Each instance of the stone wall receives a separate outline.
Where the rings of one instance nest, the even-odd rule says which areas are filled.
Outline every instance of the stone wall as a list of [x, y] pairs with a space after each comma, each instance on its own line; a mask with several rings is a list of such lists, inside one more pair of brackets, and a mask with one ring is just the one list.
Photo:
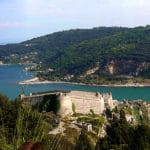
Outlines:
[[[112, 109], [114, 105], [113, 102], [112, 95], [108, 93], [104, 94], [100, 94], [99, 92], [93, 92], [75, 91], [71, 91], [69, 92], [55, 92], [56, 95], [58, 95], [58, 100], [59, 98], [61, 107], [60, 105], [59, 115], [60, 115], [63, 117], [67, 116], [65, 115], [69, 115], [73, 114], [72, 105], [73, 104], [74, 104], [76, 113], [87, 114], [92, 110], [95, 114], [101, 114], [104, 112], [105, 108], [109, 106]], [[42, 100], [44, 96], [49, 94], [54, 94], [54, 92], [50, 92], [48, 93], [40, 93], [28, 96], [22, 96], [23, 101], [31, 105], [35, 104], [37, 101]]]
[[[102, 98], [101, 94], [92, 92], [74, 91], [69, 92], [71, 93], [63, 94], [65, 95], [61, 96], [62, 100], [61, 98], [61, 102], [63, 105], [65, 100], [66, 101], [69, 103], [71, 102], [72, 103], [75, 105], [75, 112], [78, 113], [86, 114], [90, 112], [90, 108], [91, 109], [93, 110], [95, 114], [102, 114], [105, 109], [104, 103], [104, 99]], [[68, 110], [70, 111], [69, 107]], [[62, 106], [61, 109], [63, 109]], [[62, 111], [61, 111], [62, 113], [64, 112]], [[67, 103], [66, 104], [67, 106]]]

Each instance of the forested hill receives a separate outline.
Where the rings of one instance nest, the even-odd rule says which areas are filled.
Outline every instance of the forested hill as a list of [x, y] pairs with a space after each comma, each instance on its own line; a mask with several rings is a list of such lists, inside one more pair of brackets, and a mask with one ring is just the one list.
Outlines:
[[[55, 33], [37, 38], [17, 44], [8, 45], [0, 46], [0, 59], [6, 62], [34, 62], [40, 64], [41, 68], [44, 72], [39, 75], [48, 79], [57, 79], [66, 80], [85, 81], [85, 79], [89, 79], [94, 82], [96, 80], [98, 81], [107, 76], [109, 81], [109, 79], [115, 78], [116, 81], [125, 76], [132, 77], [130, 76], [139, 77], [150, 78], [150, 26], [145, 27], [128, 28], [114, 27], [102, 27], [90, 29], [81, 29], [65, 31]], [[46, 70], [49, 68], [53, 69], [53, 73]]]
[[123, 31], [124, 31], [128, 28], [122, 28], [112, 27], [108, 28], [104, 27], [98, 27], [100, 28], [86, 29], [79, 29], [66, 31], [58, 32], [44, 36], [43, 36], [26, 41], [18, 44], [14, 44], [0, 45], [0, 57], [2, 60], [3, 56], [8, 56], [12, 54], [21, 54], [29, 52], [36, 51], [44, 53], [49, 53], [50, 58], [51, 57], [51, 53], [54, 52], [54, 54], [59, 52], [57, 51], [63, 51], [63, 49], [71, 45], [79, 43], [83, 41], [88, 40], [96, 39], [111, 35]]

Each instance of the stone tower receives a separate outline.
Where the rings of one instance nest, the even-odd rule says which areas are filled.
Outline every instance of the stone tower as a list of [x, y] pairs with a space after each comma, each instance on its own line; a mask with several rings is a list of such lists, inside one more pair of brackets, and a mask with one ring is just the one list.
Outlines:
[[65, 93], [60, 93], [59, 97], [58, 98], [60, 101], [60, 109], [58, 113], [60, 116], [65, 117], [65, 116], [73, 114], [72, 109], [72, 105], [71, 98]]

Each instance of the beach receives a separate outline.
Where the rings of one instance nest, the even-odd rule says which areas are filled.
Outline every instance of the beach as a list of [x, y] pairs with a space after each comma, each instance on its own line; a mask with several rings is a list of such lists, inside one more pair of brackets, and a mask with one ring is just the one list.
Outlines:
[[60, 81], [52, 81], [44, 80], [44, 81], [39, 79], [38, 77], [34, 77], [34, 78], [28, 80], [20, 81], [19, 83], [20, 85], [24, 85], [27, 84], [25, 85], [36, 84], [48, 84], [61, 83], [70, 84], [85, 85], [95, 86], [108, 87], [150, 87], [150, 84], [145, 84], [147, 83], [142, 84], [138, 83], [128, 84], [130, 83], [124, 84], [100, 84], [102, 85], [98, 84], [90, 84], [80, 83], [74, 82]]

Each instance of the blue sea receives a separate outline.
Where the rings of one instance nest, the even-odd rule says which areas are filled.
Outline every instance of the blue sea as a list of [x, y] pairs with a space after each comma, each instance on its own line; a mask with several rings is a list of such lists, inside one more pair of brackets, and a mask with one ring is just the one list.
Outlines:
[[30, 92], [52, 91], [50, 90], [68, 90], [66, 91], [73, 90], [77, 90], [86, 91], [97, 92], [97, 91], [102, 93], [111, 92], [113, 96], [114, 99], [121, 100], [127, 99], [134, 100], [141, 99], [150, 101], [150, 87], [107, 87], [103, 87], [84, 85], [78, 85], [62, 83], [49, 84], [27, 85], [23, 88], [22, 87], [22, 85], [18, 85], [19, 81], [26, 80], [26, 79], [30, 79], [36, 74], [33, 72], [28, 72], [24, 71], [24, 65], [3, 65], [1, 66], [0, 67], [0, 93], [5, 95], [12, 99], [12, 100], [16, 98], [21, 94], [23, 90], [22, 89], [24, 89], [27, 96]]

